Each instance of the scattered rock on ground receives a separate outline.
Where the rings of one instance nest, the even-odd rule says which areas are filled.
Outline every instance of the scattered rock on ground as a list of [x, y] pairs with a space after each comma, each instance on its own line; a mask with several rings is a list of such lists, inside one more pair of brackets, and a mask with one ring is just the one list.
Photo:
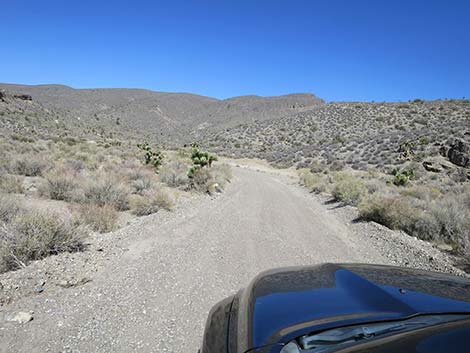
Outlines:
[[19, 312], [15, 313], [9, 313], [5, 315], [5, 319], [6, 321], [17, 322], [21, 324], [23, 324], [33, 320], [33, 318], [32, 314], [25, 312]]

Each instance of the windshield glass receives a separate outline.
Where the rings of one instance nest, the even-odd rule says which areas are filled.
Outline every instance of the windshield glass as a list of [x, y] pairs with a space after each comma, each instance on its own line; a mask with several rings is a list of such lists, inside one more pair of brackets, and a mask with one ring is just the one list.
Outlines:
[[343, 346], [350, 345], [365, 340], [377, 338], [382, 335], [418, 329], [425, 327], [458, 320], [467, 319], [470, 315], [423, 315], [404, 320], [356, 325], [332, 329], [313, 334], [302, 336], [290, 342], [284, 348], [281, 353], [309, 352], [313, 353], [328, 352], [335, 350]]

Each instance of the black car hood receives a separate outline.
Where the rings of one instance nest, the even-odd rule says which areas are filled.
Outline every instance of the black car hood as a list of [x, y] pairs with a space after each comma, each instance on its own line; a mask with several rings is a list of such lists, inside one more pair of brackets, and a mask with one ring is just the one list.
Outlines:
[[470, 280], [438, 273], [386, 266], [345, 264], [325, 264], [320, 266], [281, 269], [262, 273], [240, 294], [237, 328], [239, 337], [244, 344], [240, 351], [244, 351], [273, 344], [285, 343], [298, 336], [319, 330], [357, 323], [397, 319], [420, 314], [437, 313], [470, 313]]

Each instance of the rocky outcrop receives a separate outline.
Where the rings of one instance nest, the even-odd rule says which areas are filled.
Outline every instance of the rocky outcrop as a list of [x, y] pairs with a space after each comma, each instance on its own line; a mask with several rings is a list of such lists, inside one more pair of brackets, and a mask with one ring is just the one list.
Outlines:
[[423, 163], [422, 164], [425, 170], [428, 171], [436, 173], [439, 173], [443, 171], [443, 169], [442, 168], [431, 161], [423, 161]]
[[4, 100], [6, 96], [5, 92], [6, 91], [0, 90], [0, 101], [4, 101]]
[[456, 139], [449, 147], [445, 146], [441, 147], [440, 152], [443, 156], [447, 157], [453, 164], [463, 167], [470, 167], [470, 144], [465, 142], [460, 139]]
[[13, 96], [14, 98], [23, 100], [28, 101], [32, 101], [32, 97], [31, 95], [23, 94], [17, 94]]

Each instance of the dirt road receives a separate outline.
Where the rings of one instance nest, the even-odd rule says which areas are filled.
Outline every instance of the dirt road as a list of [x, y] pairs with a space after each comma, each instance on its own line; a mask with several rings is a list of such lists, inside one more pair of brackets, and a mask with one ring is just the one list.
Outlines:
[[365, 244], [351, 232], [348, 226], [302, 189], [290, 182], [270, 174], [242, 168], [234, 168], [235, 177], [228, 190], [214, 201], [206, 198], [195, 206], [190, 206], [163, 224], [156, 223], [151, 216], [120, 231], [128, 233], [128, 250], [121, 256], [111, 257], [107, 266], [94, 277], [93, 281], [82, 286], [39, 295], [16, 303], [13, 309], [26, 309], [34, 311], [34, 320], [24, 325], [0, 323], [0, 350], [4, 352], [197, 352], [207, 313], [213, 304], [247, 284], [250, 279], [260, 271], [274, 267], [331, 262], [356, 262], [391, 263], [370, 244]]

